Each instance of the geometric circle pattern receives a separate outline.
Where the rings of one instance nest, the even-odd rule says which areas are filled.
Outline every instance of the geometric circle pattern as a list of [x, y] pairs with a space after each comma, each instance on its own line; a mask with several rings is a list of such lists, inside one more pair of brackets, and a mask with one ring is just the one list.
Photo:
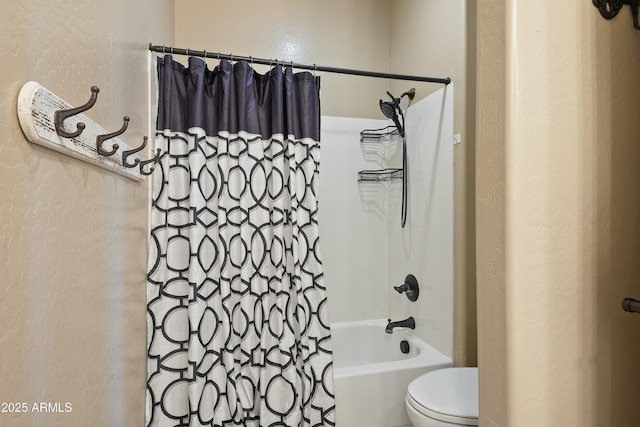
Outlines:
[[156, 145], [163, 153], [152, 179], [152, 210], [147, 282], [148, 339], [147, 426], [332, 426], [335, 409], [332, 367], [332, 351], [321, 258], [319, 251], [317, 211], [319, 143], [310, 138], [298, 139], [277, 134], [266, 140], [254, 134], [220, 132], [217, 137], [206, 136], [203, 129], [191, 128], [188, 133], [165, 131], [156, 135]]

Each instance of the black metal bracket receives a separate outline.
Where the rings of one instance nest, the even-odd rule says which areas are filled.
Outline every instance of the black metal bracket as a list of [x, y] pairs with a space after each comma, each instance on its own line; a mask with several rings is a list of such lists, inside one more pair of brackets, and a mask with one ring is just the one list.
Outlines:
[[624, 5], [630, 5], [634, 27], [640, 31], [640, 24], [638, 16], [638, 13], [640, 5], [640, 0], [592, 0], [593, 5], [597, 8], [603, 17], [608, 20], [612, 19], [617, 15]]

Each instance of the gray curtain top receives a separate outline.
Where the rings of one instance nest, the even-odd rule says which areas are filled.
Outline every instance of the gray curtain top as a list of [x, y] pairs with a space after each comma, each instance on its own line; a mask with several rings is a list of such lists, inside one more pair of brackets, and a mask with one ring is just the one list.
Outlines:
[[286, 136], [292, 134], [297, 138], [312, 138], [318, 142], [320, 138], [320, 102], [319, 98], [320, 78], [308, 72], [294, 73], [292, 69], [277, 65], [263, 75], [253, 70], [247, 61], [239, 61], [232, 65], [229, 61], [223, 60], [212, 70], [208, 69], [203, 59], [190, 56], [188, 68], [172, 59], [170, 54], [158, 59], [157, 67], [159, 83], [157, 130], [162, 131], [166, 129], [187, 133], [189, 128], [196, 127], [204, 129], [207, 135], [215, 136], [221, 131], [227, 131], [233, 134], [244, 131], [267, 138], [274, 134], [282, 133]]

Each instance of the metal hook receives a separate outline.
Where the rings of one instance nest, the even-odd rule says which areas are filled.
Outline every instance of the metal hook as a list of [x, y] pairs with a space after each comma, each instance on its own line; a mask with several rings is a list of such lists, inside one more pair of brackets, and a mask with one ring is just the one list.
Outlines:
[[[146, 176], [151, 175], [154, 170], [155, 169], [155, 164], [159, 162], [160, 158], [161, 150], [162, 149], [158, 148], [157, 149], [155, 156], [151, 159], [143, 161], [140, 161], [139, 165], [139, 169], [141, 174]], [[154, 166], [150, 168], [148, 172], [144, 171], [144, 166], [148, 164], [153, 162]]]
[[317, 67], [317, 66], [314, 62], [313, 67], [314, 65], [313, 76], [316, 77]]
[[189, 48], [186, 48], [186, 55], [189, 56]]
[[115, 137], [120, 135], [125, 132], [128, 126], [129, 118], [127, 115], [123, 119], [124, 122], [122, 128], [119, 130], [108, 134], [102, 135], [97, 136], [96, 141], [96, 146], [98, 153], [104, 156], [110, 156], [116, 153], [119, 147], [119, 144], [113, 144], [112, 149], [113, 150], [107, 151], [102, 148], [102, 144], [107, 140]]
[[593, 5], [598, 9], [603, 18], [609, 20], [614, 18], [623, 7], [625, 4], [630, 6], [632, 15], [634, 28], [639, 29], [640, 31], [640, 24], [638, 16], [640, 3], [640, 0], [592, 0]]
[[57, 110], [54, 114], [54, 121], [56, 132], [59, 136], [67, 138], [74, 138], [80, 135], [86, 127], [84, 123], [80, 122], [76, 124], [76, 131], [72, 132], [66, 132], [63, 128], [63, 122], [70, 117], [79, 114], [92, 108], [96, 101], [100, 89], [96, 86], [91, 86], [91, 96], [88, 102], [82, 106], [65, 110]]
[[162, 53], [165, 54], [166, 54], [166, 48], [164, 44], [162, 47]]
[[142, 151], [146, 146], [148, 141], [148, 137], [146, 135], [143, 139], [143, 141], [142, 145], [138, 148], [130, 150], [124, 151], [122, 153], [122, 162], [125, 167], [130, 168], [136, 167], [140, 162], [141, 160], [138, 158], [135, 159], [133, 163], [128, 162], [127, 157], [138, 152]]

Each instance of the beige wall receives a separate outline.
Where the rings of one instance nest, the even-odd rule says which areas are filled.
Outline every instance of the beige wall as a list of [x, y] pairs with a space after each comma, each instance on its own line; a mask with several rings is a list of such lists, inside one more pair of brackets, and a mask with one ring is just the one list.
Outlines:
[[[456, 278], [456, 329], [455, 362], [462, 365], [476, 363], [475, 284], [474, 183], [475, 131], [473, 107], [475, 92], [473, 72], [475, 61], [475, 1], [467, 7], [464, 0], [447, 1], [427, 0], [334, 0], [319, 2], [301, 2], [293, 0], [280, 0], [267, 4], [258, 0], [234, 3], [218, 0], [196, 0], [188, 3], [176, 2], [176, 46], [238, 54], [245, 56], [270, 57], [298, 62], [367, 70], [441, 77], [450, 76], [456, 83], [454, 132], [461, 134], [463, 142], [455, 148], [456, 234], [455, 238]], [[320, 73], [322, 80], [322, 114], [332, 116], [383, 118], [378, 106], [378, 99], [386, 98], [385, 91], [390, 90], [397, 95], [411, 87], [417, 88], [416, 102], [442, 86], [438, 85]], [[211, 16], [225, 17], [212, 24]], [[208, 60], [212, 68], [216, 61]]]
[[506, 100], [505, 79], [505, 13], [504, 0], [480, 0], [478, 4], [477, 25], [477, 88], [476, 203], [477, 217], [476, 228], [477, 250], [477, 298], [479, 389], [480, 425], [490, 427], [500, 426], [507, 427], [507, 373], [505, 274], [505, 163], [504, 155], [505, 145], [505, 104]]
[[611, 23], [602, 19], [590, 2], [545, 0], [540, 2], [480, 0], [479, 4], [478, 107], [478, 281], [479, 299], [481, 424], [504, 426], [635, 426], [640, 416], [640, 368], [640, 318], [623, 312], [619, 304], [625, 296], [640, 297], [640, 219], [640, 152], [638, 118], [640, 111], [640, 33], [633, 28], [627, 7]]
[[[194, 0], [187, 2], [176, 2], [175, 16], [176, 20], [175, 34], [177, 47], [217, 51], [241, 55], [339, 67], [378, 71], [389, 71], [389, 0], [331, 0], [314, 2], [290, 0], [278, 0], [267, 3], [259, 0], [232, 2], [221, 0]], [[382, 118], [377, 102], [389, 87], [385, 79], [366, 78], [325, 73], [318, 73], [321, 77], [322, 115], [370, 118]], [[207, 60], [211, 67], [215, 66], [215, 60]]]
[[[0, 87], [0, 195], [0, 278], [0, 402], [27, 402], [28, 414], [0, 413], [0, 426], [132, 426], [144, 424], [145, 364], [146, 185], [26, 142], [15, 115], [18, 91], [26, 81], [35, 80], [71, 104], [85, 104], [92, 84], [102, 88], [95, 108], [86, 114], [108, 129], [119, 129], [124, 115], [132, 117], [129, 129], [121, 138], [135, 146], [146, 133], [147, 107], [147, 43], [173, 42], [173, 3], [169, 1], [110, 1], [56, 2], [37, 0], [26, 2], [3, 2], [0, 50], [3, 60]], [[41, 402], [71, 404], [71, 413], [32, 413], [32, 404]]]

